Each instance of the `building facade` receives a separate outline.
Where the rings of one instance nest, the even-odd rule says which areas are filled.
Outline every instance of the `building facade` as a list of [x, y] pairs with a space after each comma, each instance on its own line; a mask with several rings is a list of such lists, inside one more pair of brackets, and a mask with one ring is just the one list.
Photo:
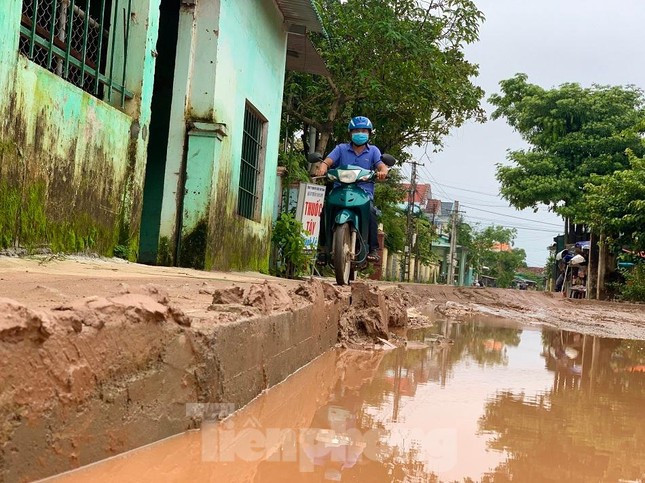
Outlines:
[[155, 61], [154, 54], [160, 0], [75, 0], [4, 0], [0, 9], [0, 207], [0, 248], [20, 246], [30, 248], [45, 246], [55, 251], [75, 252], [89, 250], [110, 256], [116, 249], [135, 259], [138, 240]]
[[322, 31], [322, 24], [310, 0], [5, 0], [0, 11], [0, 207], [0, 248], [46, 246], [55, 251], [76, 252], [85, 250], [152, 263], [210, 269], [266, 270], [277, 182], [277, 161], [285, 68], [325, 75], [325, 67], [306, 35], [308, 31]]
[[288, 40], [290, 32], [322, 31], [322, 25], [310, 0], [184, 0], [180, 3], [161, 0], [160, 40], [158, 58], [159, 67], [155, 85], [152, 110], [151, 143], [149, 152], [140, 251], [140, 260], [147, 263], [172, 264], [206, 269], [267, 270], [276, 187], [278, 147]]

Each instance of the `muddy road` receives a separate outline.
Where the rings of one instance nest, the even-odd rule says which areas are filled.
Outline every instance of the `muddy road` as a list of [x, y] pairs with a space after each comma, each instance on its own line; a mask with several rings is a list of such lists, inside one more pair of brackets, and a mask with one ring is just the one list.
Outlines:
[[610, 339], [645, 339], [645, 305], [623, 304], [567, 299], [555, 294], [498, 289], [382, 283], [361, 284], [340, 288], [325, 280], [296, 281], [280, 280], [258, 274], [209, 273], [185, 269], [145, 266], [121, 261], [87, 258], [51, 258], [25, 259], [0, 257], [0, 418], [0, 481], [27, 481], [55, 474], [112, 456], [186, 430], [199, 428], [204, 419], [186, 410], [190, 404], [217, 403], [239, 408], [334, 346], [372, 350], [405, 343], [406, 330], [448, 320], [455, 324], [486, 323], [516, 324], [537, 329], [561, 330]]

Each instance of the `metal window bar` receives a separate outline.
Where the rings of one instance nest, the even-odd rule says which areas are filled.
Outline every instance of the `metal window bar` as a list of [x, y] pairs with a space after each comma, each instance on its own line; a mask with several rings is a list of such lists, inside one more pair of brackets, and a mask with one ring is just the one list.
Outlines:
[[[114, 60], [115, 49], [116, 35], [112, 35], [112, 40], [110, 60], [110, 71], [109, 75], [108, 96], [108, 101], [111, 101], [111, 97], [113, 82]], [[119, 0], [115, 0], [114, 11], [113, 25], [116, 26], [118, 17]]]
[[238, 205], [238, 213], [242, 216], [251, 219], [255, 217], [258, 200], [257, 185], [260, 172], [260, 156], [262, 145], [262, 134], [263, 122], [248, 106], [245, 111], [240, 177], [239, 182]]
[[[69, 16], [67, 21], [67, 25], [71, 27], [68, 31], [61, 34], [65, 38], [66, 44], [64, 62], [64, 78], [69, 79], [69, 69], [71, 48], [72, 40], [72, 36], [67, 32], [71, 32], [71, 28], [73, 28], [73, 20], [74, 16], [75, 0], [71, 0], [71, 7], [69, 10]], [[65, 37], [66, 32], [67, 33], [66, 39]]]
[[[23, 0], [19, 48], [21, 53], [34, 62], [98, 98], [107, 98], [109, 103], [113, 94], [118, 93], [121, 98], [121, 107], [125, 107], [125, 100], [133, 97], [133, 93], [126, 88], [125, 83], [127, 76], [127, 60], [130, 32], [130, 21], [132, 0], [122, 0], [122, 21], [118, 23], [119, 15], [119, 0], [67, 0]], [[122, 31], [122, 52], [116, 60], [122, 61], [122, 69], [117, 75], [114, 71], [115, 55], [117, 48], [117, 34]], [[112, 23], [108, 24], [110, 17], [110, 10], [114, 11]], [[112, 29], [112, 42], [106, 42]], [[110, 74], [106, 72], [108, 58]], [[121, 78], [116, 80], [115, 75]]]

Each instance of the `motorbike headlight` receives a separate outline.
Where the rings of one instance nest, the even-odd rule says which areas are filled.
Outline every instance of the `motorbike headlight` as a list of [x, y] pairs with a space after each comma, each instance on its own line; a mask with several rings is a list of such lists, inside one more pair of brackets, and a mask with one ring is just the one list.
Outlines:
[[360, 170], [339, 170], [338, 173], [338, 178], [340, 182], [345, 183], [354, 183], [357, 179], [358, 175], [360, 172]]

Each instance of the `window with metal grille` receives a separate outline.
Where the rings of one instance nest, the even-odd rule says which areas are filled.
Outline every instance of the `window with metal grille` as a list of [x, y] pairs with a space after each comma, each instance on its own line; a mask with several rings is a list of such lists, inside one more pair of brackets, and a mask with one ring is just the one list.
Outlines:
[[124, 107], [125, 99], [134, 96], [125, 87], [131, 8], [132, 0], [23, 0], [20, 33], [20, 52], [34, 62], [95, 96], [111, 102], [115, 93], [120, 94], [121, 107]]
[[266, 121], [248, 103], [245, 109], [244, 124], [238, 199], [238, 214], [250, 219], [257, 219], [261, 202], [261, 187], [264, 159], [264, 149], [263, 140], [265, 136]]

